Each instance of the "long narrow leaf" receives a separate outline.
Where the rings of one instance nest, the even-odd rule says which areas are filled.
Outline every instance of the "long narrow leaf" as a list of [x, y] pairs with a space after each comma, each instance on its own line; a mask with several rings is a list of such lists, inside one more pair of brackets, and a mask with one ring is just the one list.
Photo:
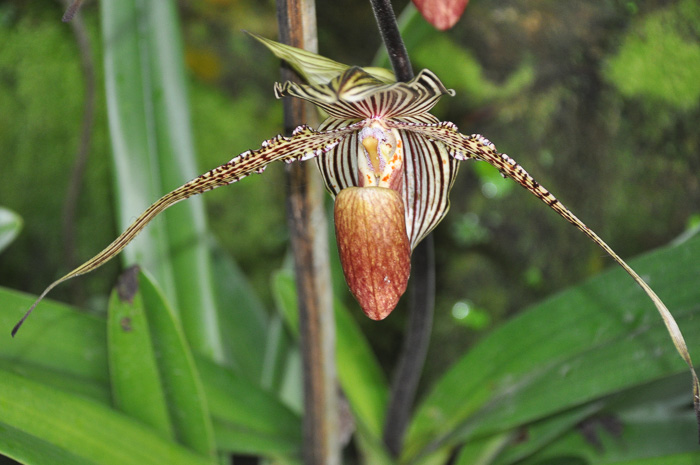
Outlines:
[[138, 284], [142, 297], [157, 363], [169, 409], [171, 421], [178, 441], [201, 454], [213, 456], [215, 449], [213, 429], [209, 415], [207, 399], [193, 356], [185, 337], [184, 331], [175, 313], [166, 301], [162, 293], [148, 276], [143, 272], [138, 275]]
[[57, 446], [37, 438], [10, 426], [0, 421], [0, 454], [6, 456], [24, 464], [35, 465], [49, 465], [60, 464], [83, 465], [99, 465], [99, 463], [73, 454]]
[[74, 394], [90, 398], [106, 405], [111, 405], [112, 401], [112, 395], [107, 385], [88, 378], [77, 376], [73, 374], [38, 364], [19, 360], [7, 360], [0, 357], [0, 369], [19, 375], [25, 378], [39, 382], [48, 386]]
[[172, 465], [212, 465], [210, 461], [162, 438], [152, 430], [138, 422], [101, 404], [48, 387], [7, 372], [1, 372], [0, 377], [0, 416], [3, 424], [59, 448], [65, 452], [102, 465], [157, 465], [165, 463]]
[[[13, 339], [5, 338], [0, 343], [0, 358], [17, 365], [29, 365], [41, 367], [81, 379], [85, 379], [100, 385], [107, 386], [109, 377], [107, 367], [107, 356], [105, 347], [106, 333], [104, 321], [67, 305], [48, 300], [43, 305], [42, 312], [38, 312], [35, 320], [36, 324], [30, 325], [23, 332]], [[36, 297], [4, 288], [0, 288], [0, 328], [10, 328], [31, 304]]]
[[154, 429], [161, 432], [165, 438], [174, 439], [174, 432], [169, 416], [166, 398], [164, 393], [150, 331], [138, 282], [138, 267], [132, 267], [123, 274], [109, 300], [108, 339], [111, 385], [115, 407], [130, 416], [140, 420]]
[[[640, 292], [618, 270], [613, 270], [535, 306], [498, 329], [458, 362], [440, 381], [421, 405], [409, 431], [405, 458], [411, 457], [448, 443], [455, 444], [474, 434], [508, 428], [647, 382], [684, 371], [683, 365], [674, 355], [663, 326]], [[700, 339], [700, 290], [695, 279], [700, 272], [700, 237], [696, 237], [681, 245], [659, 250], [633, 263], [657, 289], [677, 317], [693, 350], [697, 350]]]
[[273, 394], [262, 389], [246, 377], [220, 366], [204, 358], [199, 358], [197, 364], [200, 370], [214, 421], [214, 427], [218, 446], [225, 450], [236, 453], [253, 453], [269, 457], [284, 455], [294, 456], [301, 451], [301, 417], [280, 402]]
[[698, 446], [694, 427], [695, 417], [686, 400], [687, 390], [681, 374], [624, 392], [608, 400], [608, 407], [598, 415], [589, 418], [528, 458], [523, 460], [517, 455], [518, 445], [504, 454], [496, 463], [500, 465], [515, 463], [527, 465], [540, 463], [548, 458], [563, 456], [579, 457], [589, 463], [600, 465], [626, 463], [644, 463], [648, 460], [665, 457], [668, 464], [675, 464], [674, 456], [683, 452], [697, 453]]
[[[339, 380], [358, 421], [362, 422], [367, 433], [377, 438], [381, 437], [388, 396], [387, 382], [369, 345], [348, 311], [337, 299], [334, 304], [336, 323], [336, 357]], [[278, 272], [273, 278], [273, 287], [278, 303], [289, 326], [295, 333], [298, 323], [298, 316], [296, 306], [296, 291], [293, 278], [290, 273]]]
[[261, 350], [260, 343], [266, 339], [267, 325], [267, 311], [243, 273], [237, 265], [225, 251], [217, 247], [212, 255], [212, 262], [215, 280], [214, 284], [218, 307], [222, 309], [219, 321], [224, 346], [229, 363], [234, 366], [243, 374], [256, 381], [261, 380], [265, 358], [265, 351]]
[[[105, 75], [109, 122], [119, 206], [120, 225], [123, 229], [130, 224], [131, 220], [164, 193], [198, 175], [194, 161], [184, 80], [179, 30], [174, 2], [168, 0], [153, 2], [138, 0], [107, 0], [100, 3], [104, 45]], [[189, 339], [195, 349], [220, 360], [224, 357], [217, 321], [217, 314], [212, 289], [208, 251], [204, 240], [206, 228], [201, 200], [193, 199], [171, 209], [143, 233], [123, 257], [128, 264], [138, 263], [155, 275], [171, 302], [179, 308]]]

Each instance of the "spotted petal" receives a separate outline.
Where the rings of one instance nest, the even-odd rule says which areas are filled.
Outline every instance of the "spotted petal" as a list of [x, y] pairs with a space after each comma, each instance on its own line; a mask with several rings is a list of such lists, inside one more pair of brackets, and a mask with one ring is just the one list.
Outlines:
[[422, 115], [428, 112], [443, 95], [453, 95], [454, 91], [446, 89], [434, 73], [428, 70], [422, 70], [412, 81], [387, 84], [357, 67], [352, 67], [326, 84], [312, 86], [288, 82], [275, 85], [275, 97], [291, 96], [307, 100], [326, 111], [330, 116], [347, 120], [371, 118], [402, 118]]
[[127, 229], [100, 253], [47, 287], [12, 331], [13, 336], [25, 320], [36, 306], [46, 295], [53, 288], [64, 281], [89, 272], [101, 266], [115, 256], [138, 235], [141, 230], [156, 216], [174, 204], [192, 196], [226, 185], [231, 184], [253, 173], [262, 173], [269, 163], [279, 160], [287, 162], [302, 161], [318, 156], [331, 150], [347, 135], [357, 130], [357, 126], [352, 126], [320, 133], [305, 126], [298, 127], [291, 137], [278, 136], [262, 143], [262, 147], [257, 150], [246, 151], [225, 164], [213, 169], [190, 181], [166, 195], [153, 204], [130, 225]]
[[499, 153], [489, 140], [480, 135], [465, 136], [459, 132], [454, 124], [447, 122], [442, 122], [437, 124], [393, 123], [393, 127], [410, 130], [432, 140], [444, 144], [451, 156], [460, 161], [470, 159], [485, 161], [497, 168], [504, 176], [514, 180], [546, 204], [587, 236], [617, 262], [647, 294], [656, 307], [664, 322], [678, 352], [689, 367], [692, 374], [695, 410], [700, 423], [700, 384], [684, 339], [676, 321], [663, 302], [642, 278], [593, 231], [589, 228], [545, 188], [536, 181], [516, 162], [506, 154]]

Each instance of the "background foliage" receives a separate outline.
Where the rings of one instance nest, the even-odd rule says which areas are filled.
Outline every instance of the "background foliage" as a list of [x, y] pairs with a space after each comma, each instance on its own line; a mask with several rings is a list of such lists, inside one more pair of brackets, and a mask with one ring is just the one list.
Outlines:
[[[434, 113], [457, 124], [464, 133], [481, 132], [516, 159], [626, 258], [665, 244], [700, 221], [699, 141], [700, 107], [700, 7], [696, 1], [498, 1], [472, 0], [463, 19], [450, 32], [438, 34], [414, 14], [404, 16], [404, 36], [416, 70], [427, 66], [458, 92], [455, 98], [441, 102]], [[97, 4], [86, 2], [82, 11], [97, 67], [97, 108], [89, 160], [81, 185], [74, 235], [64, 234], [65, 200], [79, 137], [85, 86], [72, 30], [59, 21], [63, 7], [50, 1], [3, 1], [0, 6], [0, 205], [20, 215], [24, 229], [0, 257], [0, 285], [34, 294], [71, 267], [68, 244], [74, 243], [77, 257], [87, 258], [113, 238], [117, 229], [102, 71], [102, 52]], [[424, 394], [466, 350], [524, 307], [599, 272], [609, 265], [599, 250], [562, 220], [483, 165], [463, 166], [452, 194], [452, 212], [436, 231], [438, 269], [437, 316], [422, 385]], [[179, 3], [197, 167], [202, 172], [280, 132], [281, 107], [270, 94], [279, 63], [239, 30], [245, 29], [275, 38], [274, 2], [212, 0]], [[272, 292], [271, 276], [284, 265], [287, 245], [281, 166], [271, 166], [264, 174], [204, 195], [211, 235], [200, 240], [218, 243], [220, 254], [234, 257], [253, 289], [266, 324], [274, 324], [281, 291]], [[380, 44], [368, 4], [355, 0], [318, 2], [320, 53], [353, 65], [381, 61]], [[120, 267], [115, 261], [104, 270], [57, 289], [51, 296], [91, 310], [97, 317], [106, 318], [107, 299]], [[400, 307], [386, 322], [374, 323], [351, 311], [377, 355], [384, 377], [390, 377], [405, 321]], [[294, 381], [253, 361], [243, 363], [294, 405], [294, 394], [284, 390]], [[213, 265], [233, 273], [235, 264], [224, 260]], [[338, 296], [352, 310], [357, 306], [345, 292]], [[688, 278], [688, 287], [699, 279], [697, 269]], [[628, 415], [643, 415], [629, 406]], [[582, 440], [573, 432], [570, 441]]]

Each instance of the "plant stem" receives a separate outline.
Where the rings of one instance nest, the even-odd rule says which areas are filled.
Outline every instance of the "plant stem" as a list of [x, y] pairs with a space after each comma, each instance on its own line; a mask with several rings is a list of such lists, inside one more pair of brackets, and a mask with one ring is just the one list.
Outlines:
[[[428, 236], [415, 249], [412, 256], [411, 299], [409, 305], [409, 314], [406, 331], [391, 389], [391, 393], [385, 422], [383, 440], [387, 448], [394, 457], [398, 457], [402, 447], [404, 435], [410, 419], [410, 414], [429, 343], [434, 311], [435, 281], [434, 258], [434, 248], [432, 236]], [[408, 81], [414, 77], [408, 54], [400, 34], [393, 9], [390, 0], [370, 0], [382, 38], [387, 49], [388, 55], [398, 81]]]
[[[332, 290], [327, 239], [327, 222], [323, 206], [324, 188], [312, 164], [295, 163], [287, 167], [288, 187], [287, 207], [292, 247], [294, 253], [296, 282], [298, 290], [300, 335], [304, 383], [303, 449], [305, 465], [335, 465], [340, 463], [340, 449], [338, 444], [337, 391], [335, 360], [335, 328], [332, 305]], [[280, 42], [313, 51], [317, 50], [314, 0], [278, 0], [277, 5]], [[287, 133], [300, 124], [317, 125], [317, 113], [313, 107], [299, 99], [284, 99], [285, 129]], [[282, 68], [282, 80], [300, 80], [289, 68]]]
[[402, 448], [405, 433], [410, 421], [412, 407], [425, 360], [430, 339], [434, 310], [435, 288], [435, 271], [433, 237], [429, 235], [414, 251], [412, 258], [412, 278], [408, 319], [404, 338], [392, 384], [384, 428], [383, 440], [386, 447], [394, 457], [399, 457]]
[[395, 15], [390, 0], [370, 0], [382, 39], [386, 47], [393, 70], [398, 81], [408, 81], [412, 79], [414, 75], [408, 54], [399, 30]]

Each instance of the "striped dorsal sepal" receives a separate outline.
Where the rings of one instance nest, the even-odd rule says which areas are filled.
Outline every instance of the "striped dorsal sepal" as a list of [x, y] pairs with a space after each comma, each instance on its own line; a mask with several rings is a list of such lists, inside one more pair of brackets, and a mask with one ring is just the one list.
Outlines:
[[292, 96], [306, 100], [321, 108], [333, 117], [341, 119], [351, 119], [407, 117], [427, 113], [443, 95], [454, 95], [454, 91], [447, 89], [435, 74], [428, 70], [423, 70], [410, 82], [385, 83], [358, 67], [352, 67], [337, 76], [327, 84], [313, 85], [298, 84], [290, 81], [276, 84], [274, 89], [276, 97]]

